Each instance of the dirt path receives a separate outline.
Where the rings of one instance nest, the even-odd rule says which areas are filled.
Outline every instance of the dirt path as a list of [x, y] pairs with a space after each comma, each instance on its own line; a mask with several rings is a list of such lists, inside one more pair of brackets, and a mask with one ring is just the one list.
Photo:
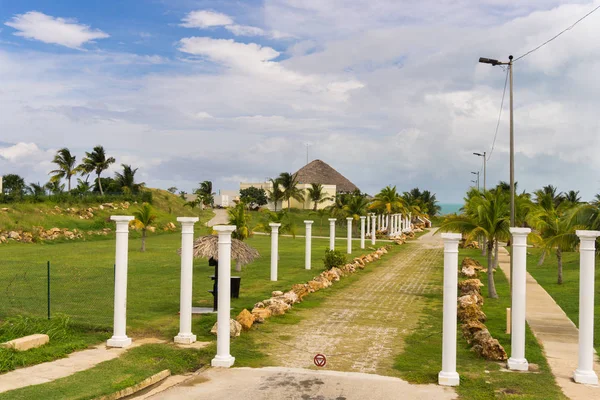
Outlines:
[[319, 352], [327, 356], [327, 369], [339, 371], [371, 373], [383, 375], [397, 375], [392, 367], [395, 356], [401, 352], [404, 338], [416, 324], [423, 305], [421, 295], [430, 291], [429, 280], [431, 270], [443, 265], [441, 240], [430, 232], [415, 243], [408, 244], [406, 250], [388, 259], [386, 264], [367, 274], [347, 288], [330, 296], [318, 308], [299, 311], [304, 319], [294, 326], [276, 326], [274, 331], [264, 335], [260, 340], [268, 344], [267, 350], [277, 366], [296, 368], [313, 368], [313, 356]]

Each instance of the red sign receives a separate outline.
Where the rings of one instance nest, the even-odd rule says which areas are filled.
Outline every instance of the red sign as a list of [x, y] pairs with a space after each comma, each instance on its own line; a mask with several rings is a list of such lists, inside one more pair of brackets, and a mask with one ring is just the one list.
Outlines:
[[321, 354], [317, 354], [314, 358], [314, 364], [319, 367], [324, 367], [326, 364], [326, 359], [325, 355]]

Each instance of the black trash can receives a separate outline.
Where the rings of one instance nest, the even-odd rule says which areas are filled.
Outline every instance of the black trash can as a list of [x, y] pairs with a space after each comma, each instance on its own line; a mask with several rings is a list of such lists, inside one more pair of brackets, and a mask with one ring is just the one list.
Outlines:
[[240, 287], [241, 281], [241, 277], [239, 276], [231, 276], [231, 298], [239, 298]]

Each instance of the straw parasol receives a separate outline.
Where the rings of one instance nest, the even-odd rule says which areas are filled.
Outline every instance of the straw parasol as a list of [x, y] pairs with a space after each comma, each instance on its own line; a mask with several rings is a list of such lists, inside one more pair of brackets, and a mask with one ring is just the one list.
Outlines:
[[[218, 261], [218, 235], [208, 235], [206, 236], [202, 236], [194, 241], [193, 252], [193, 256], [196, 258], [213, 258]], [[236, 260], [239, 265], [245, 265], [250, 263], [261, 256], [260, 255], [257, 250], [251, 247], [242, 241], [232, 238], [231, 253], [232, 259]], [[179, 248], [179, 253], [182, 251]]]

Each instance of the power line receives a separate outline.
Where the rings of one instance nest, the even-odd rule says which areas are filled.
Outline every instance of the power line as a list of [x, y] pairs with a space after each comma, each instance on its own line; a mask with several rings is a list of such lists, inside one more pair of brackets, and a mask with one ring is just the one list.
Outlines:
[[548, 40], [531, 50], [513, 60], [513, 62], [515, 62], [534, 52], [549, 43], [557, 38], [574, 27], [580, 22], [599, 9], [600, 9], [600, 5], [582, 17], [570, 26]]
[[495, 131], [493, 142], [492, 144], [490, 153], [487, 159], [488, 162], [490, 160], [494, 150], [498, 132], [501, 119], [501, 118], [505, 96], [507, 85], [509, 73], [509, 69], [507, 67], [506, 72], [506, 74], [503, 92], [500, 108], [499, 113], [497, 124]]

